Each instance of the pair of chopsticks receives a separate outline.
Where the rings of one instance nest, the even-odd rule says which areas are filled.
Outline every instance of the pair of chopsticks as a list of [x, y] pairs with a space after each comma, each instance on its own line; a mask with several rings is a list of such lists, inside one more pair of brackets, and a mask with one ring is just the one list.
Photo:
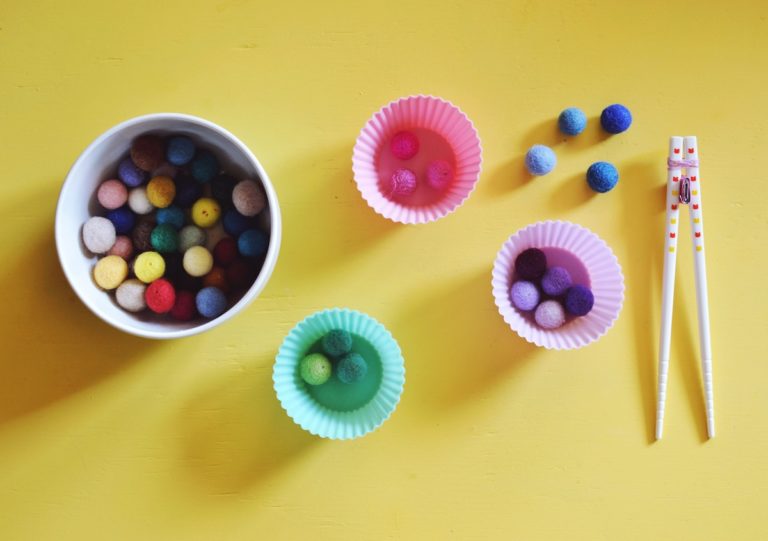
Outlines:
[[661, 328], [658, 383], [656, 429], [656, 440], [661, 439], [663, 432], [664, 410], [666, 398], [671, 335], [679, 217], [681, 206], [688, 206], [691, 227], [698, 312], [700, 348], [704, 386], [708, 437], [715, 437], [712, 371], [712, 359], [705, 260], [701, 188], [701, 181], [699, 177], [699, 156], [696, 136], [672, 136], [669, 145], [666, 208], [666, 227], [662, 298]]

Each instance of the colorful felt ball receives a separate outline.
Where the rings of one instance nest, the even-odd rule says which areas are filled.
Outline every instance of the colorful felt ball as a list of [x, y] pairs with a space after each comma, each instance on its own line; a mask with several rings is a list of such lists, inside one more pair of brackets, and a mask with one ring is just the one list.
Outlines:
[[363, 379], [367, 373], [368, 366], [363, 356], [358, 353], [354, 352], [346, 355], [340, 359], [336, 367], [337, 376], [340, 381], [346, 384], [353, 384]]
[[118, 178], [129, 187], [135, 187], [144, 183], [147, 178], [147, 173], [138, 167], [133, 162], [130, 158], [127, 157], [120, 162], [118, 166]]
[[181, 252], [185, 252], [193, 246], [203, 246], [206, 242], [207, 236], [204, 230], [194, 225], [188, 225], [183, 227], [179, 233], [179, 249]]
[[563, 267], [557, 266], [548, 268], [541, 280], [541, 286], [544, 293], [550, 296], [559, 296], [564, 294], [572, 284], [572, 279], [568, 270]]
[[95, 216], [89, 219], [83, 226], [82, 235], [83, 242], [88, 250], [95, 254], [103, 254], [108, 252], [112, 247], [116, 240], [116, 230], [112, 222], [106, 218]]
[[143, 135], [138, 137], [133, 141], [130, 152], [131, 158], [134, 164], [143, 171], [152, 171], [160, 166], [163, 162], [165, 155], [165, 145], [163, 140], [159, 137], [152, 135]]
[[255, 227], [255, 221], [251, 218], [242, 215], [234, 208], [226, 211], [222, 221], [224, 230], [231, 236], [236, 237], [246, 230]]
[[326, 354], [333, 357], [338, 357], [348, 353], [352, 350], [353, 340], [352, 336], [348, 331], [341, 329], [333, 329], [325, 334], [321, 340], [321, 346]]
[[147, 198], [154, 207], [159, 208], [164, 208], [169, 206], [173, 201], [176, 193], [174, 181], [169, 177], [160, 176], [156, 176], [149, 181], [146, 188]]
[[197, 277], [201, 277], [210, 272], [213, 266], [213, 258], [210, 252], [203, 246], [193, 246], [184, 253], [183, 262], [183, 268], [190, 276]]
[[245, 257], [256, 257], [263, 256], [267, 251], [269, 240], [266, 233], [258, 229], [251, 229], [242, 233], [238, 238], [237, 243], [240, 254]]
[[592, 309], [594, 305], [594, 296], [590, 288], [582, 285], [573, 285], [567, 292], [565, 298], [565, 307], [568, 312], [575, 316], [583, 316], [589, 313]]
[[536, 248], [528, 248], [520, 253], [515, 260], [515, 271], [517, 278], [532, 281], [540, 279], [544, 274], [547, 268], [547, 259], [544, 252]]
[[548, 330], [555, 329], [563, 325], [565, 321], [565, 313], [561, 304], [555, 300], [545, 300], [536, 309], [534, 316], [536, 323], [541, 327]]
[[401, 168], [394, 171], [389, 180], [388, 193], [389, 195], [398, 196], [407, 196], [413, 194], [417, 187], [417, 178], [414, 172], [409, 169]]
[[574, 107], [570, 107], [561, 112], [558, 118], [558, 127], [563, 134], [575, 136], [583, 132], [587, 123], [587, 118], [585, 114], [581, 109]]
[[151, 172], [151, 177], [161, 176], [165, 176], [174, 179], [178, 173], [178, 168], [175, 166], [166, 162]]
[[266, 206], [266, 198], [261, 184], [249, 179], [241, 181], [234, 186], [232, 193], [232, 202], [237, 211], [244, 216], [249, 217], [255, 216], [263, 210]]
[[613, 189], [617, 184], [619, 180], [619, 173], [615, 166], [608, 162], [595, 162], [587, 169], [586, 179], [588, 184], [593, 191], [600, 193], [604, 193]]
[[176, 300], [176, 293], [173, 284], [166, 279], [160, 278], [150, 283], [145, 292], [145, 300], [147, 307], [155, 313], [162, 314], [170, 312], [174, 305]]
[[134, 188], [129, 192], [128, 199], [128, 205], [131, 210], [137, 214], [142, 215], [148, 214], [154, 210], [154, 206], [150, 202], [147, 196], [146, 189], [143, 185], [138, 187]]
[[150, 283], [162, 277], [165, 271], [165, 261], [161, 255], [156, 252], [149, 251], [139, 254], [135, 260], [133, 266], [134, 273], [138, 279], [145, 283]]
[[148, 218], [143, 218], [138, 221], [133, 230], [131, 236], [135, 250], [140, 252], [152, 250], [151, 241], [151, 233], [155, 226], [154, 221]]
[[434, 160], [428, 164], [426, 175], [427, 183], [432, 189], [441, 191], [447, 188], [453, 180], [453, 167], [447, 160]]
[[232, 176], [225, 174], [218, 174], [211, 183], [211, 194], [220, 204], [224, 208], [230, 208], [233, 204], [233, 193], [234, 189], [237, 184], [237, 180]]
[[197, 310], [202, 316], [210, 319], [218, 317], [226, 311], [227, 307], [227, 300], [225, 295], [222, 291], [215, 287], [205, 287], [196, 294], [196, 306]]
[[170, 311], [170, 315], [175, 319], [179, 321], [190, 321], [196, 316], [195, 296], [192, 292], [184, 290], [180, 291], [177, 291], [174, 305]]
[[233, 289], [238, 289], [248, 287], [253, 279], [254, 271], [251, 265], [240, 259], [238, 259], [231, 264], [226, 270], [227, 281]]
[[158, 252], [163, 253], [174, 252], [178, 250], [179, 246], [179, 236], [174, 226], [166, 223], [157, 225], [153, 230], [151, 234], [150, 241], [153, 248]]
[[314, 353], [304, 356], [299, 364], [299, 372], [300, 376], [307, 384], [315, 386], [323, 384], [329, 380], [332, 374], [332, 364], [329, 359], [320, 353]]
[[600, 121], [603, 128], [607, 133], [616, 134], [621, 133], [627, 130], [630, 126], [632, 122], [632, 115], [628, 108], [620, 104], [612, 104], [604, 109], [601, 114]]
[[175, 204], [182, 208], [187, 208], [192, 206], [194, 202], [200, 198], [203, 192], [201, 185], [194, 180], [191, 176], [180, 174], [174, 180], [176, 187], [176, 196], [174, 200]]
[[111, 290], [116, 288], [124, 281], [128, 274], [128, 265], [124, 259], [115, 255], [108, 255], [99, 260], [94, 268], [93, 274], [96, 284], [103, 289], [107, 290]]
[[175, 136], [168, 139], [166, 150], [166, 158], [169, 163], [178, 166], [186, 165], [188, 163], [193, 159], [195, 152], [195, 147], [194, 143], [189, 137], [183, 136]]
[[133, 253], [133, 241], [127, 236], [122, 235], [116, 237], [114, 244], [108, 252], [108, 255], [116, 255], [126, 260], [126, 261], [130, 259]]
[[128, 279], [119, 285], [116, 291], [116, 300], [119, 306], [130, 312], [140, 312], [146, 308], [145, 295], [146, 285], [138, 279]]
[[553, 170], [557, 162], [556, 156], [552, 149], [544, 145], [534, 145], [527, 151], [525, 158], [525, 165], [531, 175], [542, 176], [547, 174]]
[[213, 254], [216, 264], [226, 267], [230, 265], [237, 258], [238, 250], [237, 242], [230, 237], [224, 237], [214, 246]]
[[156, 222], [159, 224], [168, 224], [179, 230], [184, 226], [185, 218], [184, 212], [181, 208], [174, 206], [170, 206], [159, 210], [158, 209], [156, 216]]
[[204, 287], [215, 287], [226, 293], [230, 290], [226, 277], [226, 271], [223, 267], [214, 266], [203, 278], [202, 283]]
[[194, 204], [191, 212], [192, 220], [196, 226], [207, 228], [213, 227], [218, 222], [221, 212], [221, 208], [215, 199], [204, 197], [197, 200]]
[[117, 209], [111, 210], [107, 213], [106, 217], [113, 223], [116, 233], [122, 235], [130, 233], [134, 227], [136, 220], [136, 215], [127, 207], [122, 207]]
[[540, 301], [540, 293], [534, 282], [523, 280], [521, 280], [514, 283], [510, 289], [510, 298], [512, 303], [518, 310], [525, 311], [532, 311], [537, 307]]
[[127, 202], [128, 196], [128, 191], [126, 186], [123, 182], [113, 179], [104, 182], [100, 185], [97, 191], [97, 199], [100, 205], [105, 208], [110, 210], [119, 208]]
[[212, 181], [219, 171], [219, 164], [217, 159], [213, 153], [204, 149], [198, 153], [191, 162], [189, 166], [191, 176], [199, 183], [206, 183]]
[[409, 131], [400, 131], [393, 136], [390, 143], [390, 148], [393, 155], [397, 158], [403, 160], [408, 160], [414, 157], [419, 152], [419, 141], [415, 134]]

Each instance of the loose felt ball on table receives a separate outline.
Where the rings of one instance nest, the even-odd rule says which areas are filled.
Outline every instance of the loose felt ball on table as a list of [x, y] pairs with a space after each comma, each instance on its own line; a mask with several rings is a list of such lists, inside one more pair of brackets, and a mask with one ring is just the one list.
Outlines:
[[166, 158], [169, 163], [178, 166], [186, 165], [188, 163], [193, 159], [195, 152], [195, 147], [194, 143], [189, 137], [183, 136], [174, 136], [169, 139], [166, 148]]
[[213, 153], [206, 150], [204, 150], [199, 152], [191, 162], [189, 167], [192, 178], [200, 184], [210, 182], [219, 172], [219, 162]]
[[221, 207], [215, 200], [211, 198], [204, 197], [197, 200], [192, 207], [191, 215], [193, 223], [196, 225], [203, 228], [209, 228], [214, 226], [219, 219], [221, 212]]
[[353, 342], [352, 335], [347, 331], [340, 329], [333, 329], [325, 334], [321, 340], [321, 347], [326, 354], [332, 357], [338, 357], [346, 354], [351, 351]]
[[183, 268], [190, 276], [197, 277], [201, 277], [210, 272], [213, 266], [213, 258], [210, 252], [203, 246], [193, 246], [184, 253], [183, 260]]
[[164, 208], [170, 206], [174, 199], [176, 193], [174, 181], [170, 177], [158, 176], [151, 179], [147, 185], [146, 191], [148, 199], [153, 206], [157, 208]]
[[196, 294], [196, 306], [197, 310], [202, 316], [210, 319], [218, 317], [226, 311], [227, 307], [227, 300], [225, 295], [222, 291], [215, 287], [205, 287]]
[[130, 233], [134, 227], [136, 222], [136, 216], [128, 207], [122, 207], [120, 208], [109, 211], [106, 216], [114, 225], [116, 233], [122, 235]]
[[234, 177], [226, 174], [219, 174], [211, 183], [211, 194], [220, 204], [224, 208], [229, 208], [233, 206], [233, 191], [238, 182]]
[[159, 224], [152, 231], [150, 239], [152, 246], [156, 251], [161, 253], [176, 252], [179, 247], [179, 235], [175, 228], [169, 224]]
[[224, 230], [230, 235], [234, 237], [238, 236], [243, 232], [254, 227], [255, 225], [255, 220], [242, 215], [235, 209], [230, 209], [225, 212], [222, 222]]
[[563, 267], [555, 266], [548, 269], [547, 270], [541, 280], [541, 286], [544, 293], [550, 296], [559, 296], [564, 294], [572, 284], [572, 279], [570, 273]]
[[93, 216], [83, 225], [82, 236], [83, 242], [88, 250], [95, 254], [103, 254], [108, 252], [112, 247], [116, 240], [116, 230], [114, 224], [108, 219], [103, 217]]
[[189, 291], [182, 290], [177, 292], [174, 305], [170, 311], [170, 315], [176, 320], [181, 321], [190, 321], [196, 316], [195, 294]]
[[395, 134], [392, 138], [390, 144], [390, 148], [393, 155], [397, 158], [403, 160], [407, 160], [413, 158], [418, 153], [420, 145], [417, 136], [409, 131], [402, 131]]
[[148, 251], [140, 254], [135, 260], [133, 266], [134, 273], [138, 279], [145, 283], [150, 283], [162, 277], [165, 271], [165, 261], [161, 255], [156, 252]]
[[434, 160], [428, 166], [426, 176], [428, 185], [435, 190], [442, 191], [450, 185], [453, 179], [453, 168], [449, 162], [445, 160]]
[[329, 359], [320, 353], [313, 353], [303, 357], [299, 364], [299, 372], [300, 376], [307, 384], [315, 386], [323, 384], [329, 380], [332, 374], [332, 365]]
[[226, 294], [230, 289], [226, 277], [226, 271], [223, 267], [214, 266], [209, 273], [204, 276], [202, 280], [202, 285], [205, 287], [216, 287]]
[[608, 162], [595, 162], [588, 168], [586, 176], [587, 183], [593, 191], [600, 193], [604, 193], [613, 189], [617, 184], [619, 180], [619, 173], [615, 166]]
[[535, 309], [538, 305], [540, 301], [540, 292], [534, 283], [529, 281], [522, 280], [514, 283], [510, 290], [510, 298], [512, 303], [518, 310], [525, 311], [530, 311]]
[[620, 104], [614, 104], [607, 107], [602, 111], [600, 119], [603, 129], [607, 132], [613, 134], [621, 133], [627, 130], [630, 126], [632, 122], [632, 115], [628, 108]]
[[558, 127], [563, 134], [575, 136], [581, 133], [585, 129], [587, 122], [587, 118], [584, 112], [578, 108], [574, 107], [570, 107], [561, 112], [558, 118]]
[[417, 187], [417, 178], [414, 172], [405, 168], [401, 168], [394, 171], [389, 180], [388, 191], [388, 195], [401, 196], [407, 196], [413, 194]]
[[594, 305], [594, 296], [590, 288], [582, 285], [575, 285], [568, 289], [565, 298], [565, 307], [568, 312], [575, 316], [584, 316], [590, 312]]
[[134, 228], [131, 236], [135, 250], [140, 252], [152, 250], [151, 239], [151, 234], [155, 226], [155, 224], [153, 220], [149, 218], [143, 218], [138, 221]]
[[565, 321], [565, 313], [561, 304], [555, 300], [546, 300], [540, 304], [536, 309], [534, 316], [536, 323], [541, 327], [548, 330], [555, 329], [563, 325]]
[[367, 373], [368, 366], [364, 358], [358, 353], [353, 352], [346, 355], [339, 361], [336, 367], [337, 378], [345, 384], [353, 384], [363, 379]]
[[542, 176], [547, 174], [553, 170], [557, 162], [556, 156], [552, 149], [544, 145], [534, 145], [527, 151], [525, 158], [525, 165], [531, 175]]
[[104, 182], [100, 185], [97, 191], [97, 199], [100, 205], [106, 209], [110, 210], [119, 208], [127, 202], [128, 196], [128, 191], [126, 185], [121, 181], [112, 179]]
[[190, 207], [203, 195], [202, 186], [189, 176], [181, 174], [175, 178], [176, 192], [175, 204], [182, 208], [186, 208]]
[[148, 214], [154, 210], [154, 207], [147, 197], [146, 187], [141, 186], [132, 189], [128, 195], [128, 205], [131, 210], [137, 214], [142, 215]]
[[119, 285], [116, 291], [116, 300], [119, 306], [125, 310], [133, 313], [142, 311], [146, 308], [145, 293], [146, 289], [146, 285], [137, 279], [128, 279]]
[[194, 225], [188, 225], [183, 227], [179, 233], [179, 249], [181, 252], [185, 252], [193, 246], [203, 246], [206, 242], [207, 236], [204, 230]]
[[126, 261], [130, 259], [133, 253], [133, 244], [131, 239], [127, 236], [122, 235], [116, 237], [115, 241], [111, 249], [107, 252], [109, 256], [110, 255], [116, 255], [126, 260]]
[[136, 187], [144, 183], [147, 178], [147, 173], [135, 165], [131, 159], [132, 158], [126, 157], [118, 164], [118, 178], [122, 181], [129, 187]]
[[152, 171], [161, 165], [165, 157], [165, 145], [163, 140], [159, 137], [152, 135], [143, 135], [134, 139], [130, 151], [131, 158], [134, 164], [143, 171]]
[[213, 254], [216, 264], [226, 267], [230, 265], [237, 258], [238, 250], [237, 242], [229, 236], [220, 240], [214, 247]]
[[242, 233], [238, 238], [237, 244], [239, 253], [245, 257], [256, 257], [263, 256], [267, 251], [269, 241], [266, 233], [258, 229], [251, 229]]
[[172, 226], [177, 230], [181, 229], [184, 225], [185, 217], [183, 210], [181, 208], [173, 206], [157, 210], [156, 221], [159, 224], [168, 224]]
[[232, 201], [235, 208], [239, 213], [247, 217], [254, 217], [266, 207], [266, 198], [262, 186], [258, 183], [249, 179], [241, 181], [234, 186], [232, 193]]
[[515, 260], [515, 271], [518, 278], [526, 280], [537, 280], [543, 276], [547, 268], [547, 260], [544, 252], [536, 248], [529, 248], [518, 254]]
[[98, 261], [93, 272], [94, 279], [97, 285], [105, 290], [111, 290], [116, 288], [124, 281], [128, 274], [128, 266], [125, 260], [118, 256], [112, 255], [108, 255]]
[[170, 312], [174, 305], [176, 300], [176, 294], [174, 286], [166, 279], [161, 278], [150, 283], [145, 292], [145, 301], [148, 308], [155, 313], [162, 314]]
[[233, 289], [240, 289], [250, 286], [254, 277], [255, 271], [251, 265], [241, 259], [238, 259], [231, 264], [226, 270], [227, 281]]

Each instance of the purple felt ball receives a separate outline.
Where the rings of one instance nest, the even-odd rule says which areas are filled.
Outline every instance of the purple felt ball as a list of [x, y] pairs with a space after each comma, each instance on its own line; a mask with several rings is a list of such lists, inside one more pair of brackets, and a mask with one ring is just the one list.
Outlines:
[[389, 191], [390, 195], [399, 196], [407, 196], [412, 194], [416, 189], [417, 185], [417, 181], [415, 173], [408, 169], [402, 168], [395, 171], [390, 178]]
[[428, 166], [426, 176], [428, 185], [432, 188], [439, 191], [444, 190], [453, 181], [453, 169], [450, 163], [445, 160], [434, 160]]
[[390, 144], [391, 151], [396, 158], [403, 160], [409, 160], [417, 154], [419, 149], [419, 141], [415, 134], [409, 131], [402, 131], [395, 134], [392, 138]]
[[134, 164], [130, 157], [127, 157], [120, 162], [118, 166], [118, 176], [128, 187], [135, 187], [140, 185], [147, 179], [147, 173]]
[[529, 281], [517, 281], [512, 286], [510, 290], [510, 297], [513, 305], [518, 309], [522, 311], [530, 311], [535, 309], [539, 303], [540, 299], [540, 294], [535, 284]]
[[542, 288], [545, 293], [550, 296], [559, 296], [564, 294], [573, 283], [570, 274], [564, 267], [555, 266], [548, 269], [543, 276], [541, 283]]
[[547, 262], [545, 253], [537, 248], [529, 248], [520, 253], [516, 258], [515, 263], [515, 270], [518, 278], [526, 280], [537, 280], [543, 276], [547, 267]]
[[583, 316], [589, 313], [593, 307], [594, 303], [594, 296], [590, 288], [582, 285], [575, 285], [568, 289], [565, 298], [565, 307], [568, 312], [575, 316]]
[[565, 313], [561, 304], [554, 300], [546, 300], [537, 307], [534, 317], [537, 324], [544, 329], [555, 329], [561, 326], [565, 323]]

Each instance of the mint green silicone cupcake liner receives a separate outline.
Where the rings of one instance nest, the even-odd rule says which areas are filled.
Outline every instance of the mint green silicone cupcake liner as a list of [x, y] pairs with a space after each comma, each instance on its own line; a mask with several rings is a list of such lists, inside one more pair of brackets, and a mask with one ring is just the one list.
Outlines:
[[[282, 406], [295, 423], [314, 435], [331, 439], [351, 439], [360, 437], [376, 429], [387, 420], [396, 408], [403, 390], [405, 379], [404, 359], [398, 344], [389, 331], [377, 320], [363, 313], [349, 309], [332, 308], [316, 312], [298, 323], [285, 338], [277, 354], [273, 372], [274, 389]], [[328, 383], [314, 387], [306, 384], [300, 377], [298, 367], [302, 358], [310, 352], [319, 351], [319, 341], [329, 331], [335, 329], [346, 330], [353, 335], [353, 349], [362, 353], [370, 365], [365, 380], [351, 386], [340, 383], [335, 374]]]

